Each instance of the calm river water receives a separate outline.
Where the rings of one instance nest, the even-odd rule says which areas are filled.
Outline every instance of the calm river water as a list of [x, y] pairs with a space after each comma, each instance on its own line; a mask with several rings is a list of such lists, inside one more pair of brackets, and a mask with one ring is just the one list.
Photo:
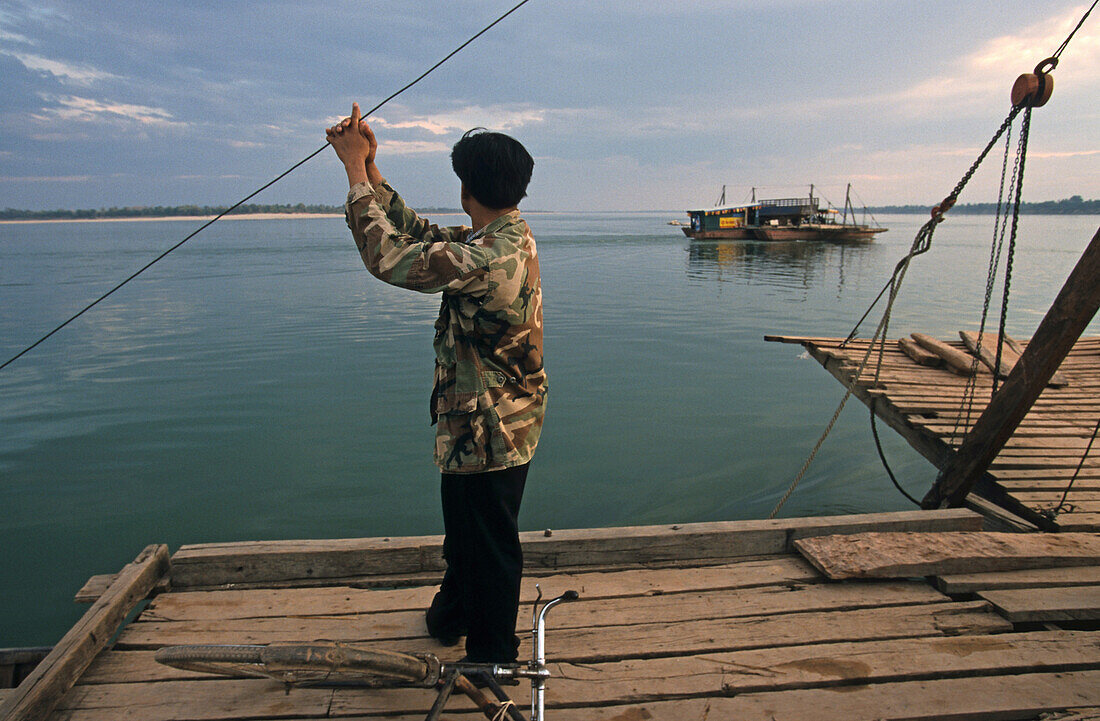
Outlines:
[[[437, 474], [431, 462], [427, 402], [431, 379], [431, 327], [439, 300], [388, 287], [365, 272], [341, 218], [221, 221], [0, 375], [0, 647], [54, 643], [83, 611], [70, 598], [89, 575], [117, 570], [149, 543], [179, 544], [235, 540], [441, 533]], [[845, 336], [908, 248], [923, 216], [879, 216], [891, 230], [866, 246], [689, 241], [665, 222], [681, 213], [531, 215], [542, 261], [550, 400], [545, 432], [532, 469], [521, 518], [525, 530], [758, 518], [767, 515], [799, 469], [843, 394], [841, 386], [796, 346], [764, 343], [765, 333]], [[192, 230], [195, 221], [0, 224], [0, 360], [5, 360]], [[894, 315], [891, 337], [922, 330], [945, 338], [978, 324], [993, 218], [956, 215], [938, 228], [931, 251], [914, 262]], [[892, 488], [875, 454], [863, 405], [852, 402], [782, 516], [902, 510], [909, 504]], [[1009, 315], [1009, 332], [1029, 337], [1097, 226], [1098, 217], [1023, 217]], [[935, 478], [932, 467], [887, 430], [885, 448], [900, 479], [917, 495]]]

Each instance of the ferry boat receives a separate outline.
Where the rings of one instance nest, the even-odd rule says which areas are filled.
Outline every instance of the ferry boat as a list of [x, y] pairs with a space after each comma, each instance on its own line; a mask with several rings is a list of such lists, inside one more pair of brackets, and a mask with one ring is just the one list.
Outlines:
[[682, 229], [686, 236], [695, 239], [723, 239], [777, 241], [808, 240], [815, 241], [871, 241], [876, 233], [885, 232], [887, 228], [856, 223], [856, 215], [850, 200], [850, 183], [847, 188], [843, 215], [836, 208], [821, 207], [820, 198], [814, 196], [814, 186], [810, 186], [809, 197], [766, 199], [739, 205], [725, 205], [725, 185], [715, 208], [687, 211], [691, 222]]

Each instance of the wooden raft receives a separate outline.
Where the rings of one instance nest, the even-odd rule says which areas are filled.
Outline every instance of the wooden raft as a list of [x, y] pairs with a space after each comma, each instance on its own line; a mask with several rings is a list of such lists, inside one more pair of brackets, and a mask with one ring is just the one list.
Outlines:
[[[1059, 568], [964, 575], [831, 582], [794, 551], [794, 544], [823, 536], [975, 533], [983, 518], [965, 508], [837, 517], [558, 531], [523, 535], [527, 564], [519, 626], [526, 628], [536, 580], [549, 595], [576, 588], [583, 599], [554, 609], [547, 639], [553, 674], [547, 693], [549, 721], [702, 721], [706, 719], [775, 719], [779, 721], [964, 718], [976, 719], [1097, 718], [1100, 713], [1100, 635], [1085, 606], [1100, 579], [1100, 567]], [[265, 679], [229, 680], [159, 666], [151, 659], [156, 648], [169, 644], [303, 642], [326, 638], [381, 648], [435, 653], [447, 660], [461, 656], [461, 647], [443, 648], [427, 637], [422, 616], [440, 578], [440, 537], [222, 544], [185, 547], [172, 556], [170, 573], [148, 605], [47, 710], [19, 717], [62, 721], [304, 719], [422, 719], [433, 698], [425, 689], [292, 688]], [[480, 718], [464, 698], [455, 698], [444, 717], [471, 721]], [[85, 597], [98, 588], [113, 598], [124, 578], [99, 577], [86, 585]], [[514, 694], [522, 709], [528, 692], [520, 686]], [[1009, 612], [1030, 620], [1014, 623]], [[531, 650], [525, 637], [520, 658]], [[1038, 627], [1030, 618], [1050, 619]]]
[[[1055, 379], [1043, 392], [983, 479], [975, 487], [970, 499], [976, 507], [991, 502], [1036, 525], [1067, 531], [1100, 531], [1100, 443], [1094, 445], [1076, 479], [1062, 509], [1050, 519], [1082, 457], [1100, 417], [1100, 337], [1080, 338], [1063, 362]], [[887, 342], [876, 384], [877, 348], [853, 393], [936, 467], [941, 469], [990, 401], [994, 374], [982, 371], [970, 379], [945, 366], [927, 366], [906, 354], [895, 340]], [[800, 344], [845, 386], [852, 381], [870, 342], [856, 338], [844, 345], [842, 339], [778, 336], [768, 336], [766, 340]], [[969, 413], [960, 410], [968, 380], [977, 387]], [[964, 354], [970, 353], [962, 341], [939, 341]], [[928, 488], [915, 488], [918, 497]]]

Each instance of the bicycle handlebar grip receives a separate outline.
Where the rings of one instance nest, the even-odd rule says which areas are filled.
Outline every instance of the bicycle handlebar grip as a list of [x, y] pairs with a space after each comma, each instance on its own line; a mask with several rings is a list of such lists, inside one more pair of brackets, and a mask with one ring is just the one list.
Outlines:
[[562, 599], [566, 601], [574, 601], [579, 599], [579, 593], [574, 590], [569, 590], [562, 594]]

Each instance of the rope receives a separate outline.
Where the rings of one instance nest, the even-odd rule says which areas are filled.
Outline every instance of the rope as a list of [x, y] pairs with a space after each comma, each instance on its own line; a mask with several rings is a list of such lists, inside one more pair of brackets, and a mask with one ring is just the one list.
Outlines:
[[[102, 295], [34, 342], [0, 365], [0, 371], [32, 350], [104, 300], [211, 225], [276, 183], [325, 150], [329, 146], [327, 142], [305, 157], [198, 228]], [[521, 0], [517, 4], [464, 42], [413, 80], [391, 94], [372, 108], [363, 114], [364, 118], [375, 112], [387, 103], [415, 85], [478, 38], [531, 0]]]
[[517, 707], [513, 700], [508, 699], [501, 702], [491, 721], [504, 721], [510, 714], [510, 709]]
[[1087, 458], [1100, 430], [1100, 419], [1097, 423], [1089, 442], [1078, 465], [1066, 488], [1060, 501], [1056, 507], [1050, 510], [1049, 517], [1053, 522], [1055, 516], [1061, 512], [1066, 503], [1067, 497]]

